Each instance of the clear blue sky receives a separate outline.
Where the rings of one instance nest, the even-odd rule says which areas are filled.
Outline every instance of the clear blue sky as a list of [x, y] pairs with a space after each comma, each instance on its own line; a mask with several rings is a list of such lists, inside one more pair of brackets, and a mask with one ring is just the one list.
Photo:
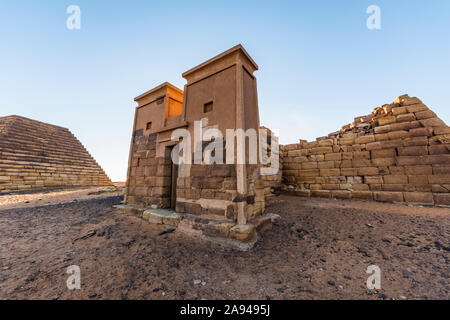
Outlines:
[[[356, 116], [370, 113], [374, 107], [391, 102], [398, 96], [406, 93], [420, 98], [446, 122], [450, 124], [450, 0], [416, 1], [412, 0], [378, 1], [373, 0], [287, 1], [112, 1], [0, 0], [0, 116], [15, 114], [67, 127], [77, 136], [115, 182], [125, 179], [131, 131], [135, 104], [132, 98], [167, 80], [182, 89], [185, 82], [180, 73], [241, 42], [261, 68], [257, 73], [261, 124], [279, 130], [282, 143], [294, 143], [301, 138], [310, 140], [337, 130]], [[81, 30], [68, 31], [66, 8], [73, 3], [81, 8]], [[366, 8], [373, 3], [381, 8], [381, 30], [368, 30]]]

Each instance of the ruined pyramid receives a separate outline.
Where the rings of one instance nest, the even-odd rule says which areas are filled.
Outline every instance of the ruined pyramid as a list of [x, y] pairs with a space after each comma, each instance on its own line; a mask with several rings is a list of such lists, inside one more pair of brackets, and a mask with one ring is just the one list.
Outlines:
[[111, 186], [112, 182], [98, 164], [84, 147], [68, 129], [13, 115], [15, 116], [0, 117], [0, 193], [32, 189], [64, 187], [99, 186]]

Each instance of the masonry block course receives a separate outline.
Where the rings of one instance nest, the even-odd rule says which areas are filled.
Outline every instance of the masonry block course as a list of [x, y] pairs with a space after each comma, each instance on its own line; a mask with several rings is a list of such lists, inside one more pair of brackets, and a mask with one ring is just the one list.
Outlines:
[[[302, 141], [298, 144], [294, 144], [281, 147], [283, 170], [283, 189], [302, 196], [318, 196], [348, 199], [361, 199], [388, 202], [401, 202], [446, 205], [450, 204], [450, 128], [431, 110], [417, 98], [404, 95], [397, 98], [394, 102], [375, 109], [370, 115], [356, 118], [351, 124], [343, 126], [341, 130], [311, 142]], [[323, 155], [323, 157], [311, 159], [311, 155]], [[330, 182], [339, 180], [339, 188]], [[333, 144], [328, 145], [332, 140]]]

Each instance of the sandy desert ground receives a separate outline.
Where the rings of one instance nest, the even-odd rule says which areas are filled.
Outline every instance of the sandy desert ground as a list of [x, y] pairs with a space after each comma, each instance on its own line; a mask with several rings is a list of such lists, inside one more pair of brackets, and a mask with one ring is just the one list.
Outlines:
[[[450, 209], [414, 207], [390, 204], [320, 199], [306, 199], [280, 195], [268, 203], [267, 212], [279, 214], [281, 218], [267, 231], [250, 252], [243, 252], [189, 237], [177, 231], [160, 235], [166, 229], [162, 226], [151, 225], [133, 216], [124, 216], [114, 211], [111, 206], [122, 201], [120, 192], [92, 193], [92, 189], [82, 189], [68, 194], [63, 191], [55, 191], [45, 194], [0, 196], [0, 299], [378, 299], [450, 299]], [[369, 265], [378, 265], [381, 270], [381, 290], [368, 290], [366, 286], [366, 270]], [[72, 265], [80, 266], [81, 273], [81, 290], [67, 290], [67, 268]]]

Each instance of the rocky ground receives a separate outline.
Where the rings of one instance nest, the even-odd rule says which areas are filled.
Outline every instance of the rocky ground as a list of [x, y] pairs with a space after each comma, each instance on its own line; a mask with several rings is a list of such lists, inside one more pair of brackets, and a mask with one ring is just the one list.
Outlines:
[[19, 208], [33, 208], [37, 206], [51, 205], [70, 202], [90, 199], [107, 194], [110, 196], [117, 195], [122, 195], [124, 190], [122, 183], [115, 183], [115, 187], [96, 187], [74, 188], [61, 188], [41, 190], [36, 190], [21, 192], [15, 192], [4, 195], [0, 194], [0, 210], [14, 209]]
[[[103, 193], [90, 195], [82, 200], [51, 205], [17, 208], [0, 211], [0, 299], [450, 299], [449, 247], [450, 243], [450, 209], [411, 207], [400, 205], [299, 198], [284, 196], [277, 197], [268, 204], [267, 212], [277, 213], [282, 217], [262, 238], [250, 252], [241, 252], [187, 236], [178, 232], [159, 234], [166, 229], [162, 226], [150, 225], [138, 218], [116, 214], [111, 206], [120, 203], [122, 196]], [[369, 265], [378, 265], [381, 270], [381, 290], [368, 290], [366, 286], [366, 270]], [[75, 264], [81, 268], [81, 290], [68, 291], [66, 284], [68, 277], [67, 268]]]

